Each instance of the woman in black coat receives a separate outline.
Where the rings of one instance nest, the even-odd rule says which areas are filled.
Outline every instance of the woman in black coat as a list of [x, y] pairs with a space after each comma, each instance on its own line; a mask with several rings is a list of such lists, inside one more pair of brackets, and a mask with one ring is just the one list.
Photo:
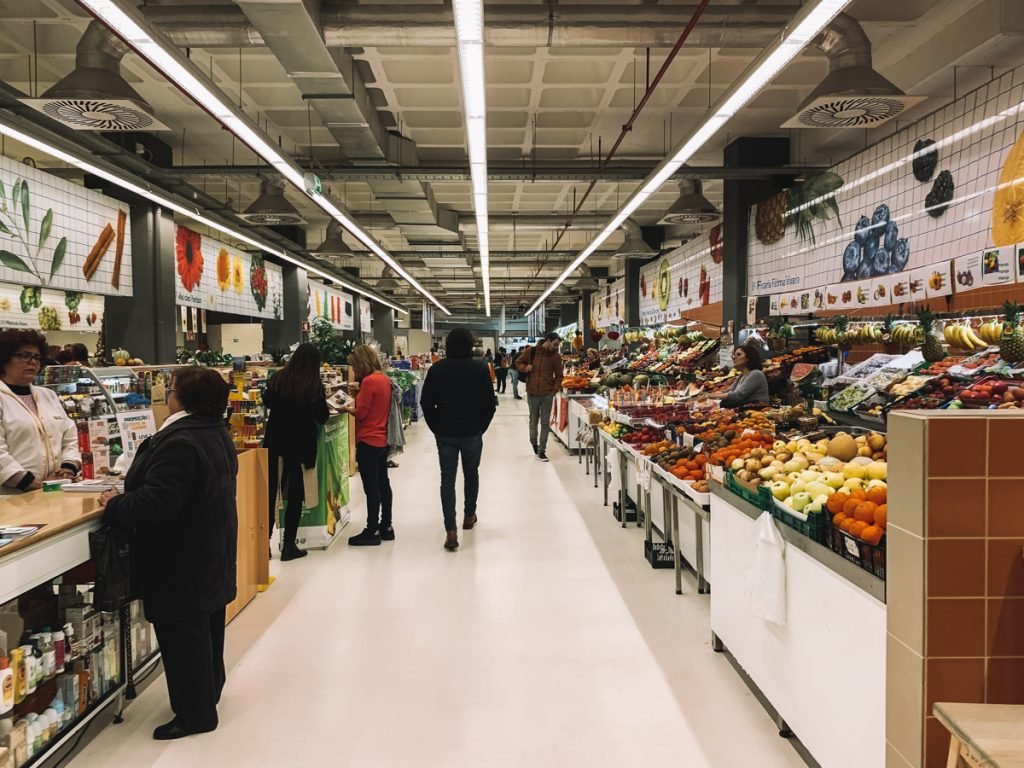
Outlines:
[[273, 530], [277, 507], [278, 486], [285, 500], [284, 525], [281, 540], [281, 561], [287, 561], [306, 556], [306, 551], [299, 548], [296, 541], [304, 500], [304, 473], [316, 467], [318, 428], [330, 418], [324, 388], [320, 378], [321, 357], [316, 347], [307, 343], [298, 346], [283, 369], [271, 377], [263, 399], [270, 412], [263, 445], [268, 449], [271, 474], [269, 487], [270, 499], [270, 530]]
[[153, 623], [160, 647], [174, 719], [154, 730], [154, 739], [166, 740], [214, 730], [218, 724], [217, 705], [225, 682], [224, 649], [225, 607], [235, 598], [237, 531], [236, 491], [237, 457], [225, 420], [229, 386], [215, 370], [188, 367], [176, 372], [169, 393], [169, 416], [156, 434], [141, 444], [126, 477], [124, 494], [104, 493], [100, 500], [105, 507], [104, 522], [129, 532], [134, 591], [143, 599], [146, 617]]

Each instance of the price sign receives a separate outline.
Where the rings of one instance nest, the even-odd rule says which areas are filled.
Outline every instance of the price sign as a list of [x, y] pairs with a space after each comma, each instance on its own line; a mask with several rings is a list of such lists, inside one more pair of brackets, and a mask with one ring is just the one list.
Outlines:
[[683, 433], [683, 446], [691, 449], [694, 445], [694, 436], [689, 433]]
[[637, 480], [639, 487], [646, 491], [650, 491], [651, 481], [651, 463], [644, 458], [638, 456], [635, 461]]
[[723, 368], [732, 368], [732, 356], [734, 349], [734, 347], [730, 345], [728, 346], [724, 345], [720, 348], [719, 355], [719, 366]]
[[846, 548], [849, 554], [854, 557], [860, 558], [861, 554], [859, 546], [854, 540], [846, 536], [843, 536]]

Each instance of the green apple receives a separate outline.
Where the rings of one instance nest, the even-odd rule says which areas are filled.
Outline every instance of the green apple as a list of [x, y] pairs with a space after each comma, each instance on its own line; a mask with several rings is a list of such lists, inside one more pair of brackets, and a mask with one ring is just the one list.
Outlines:
[[823, 503], [817, 500], [813, 500], [802, 509], [803, 513], [808, 515], [813, 514], [820, 514], [823, 509]]
[[841, 473], [835, 472], [828, 472], [824, 477], [824, 483], [834, 489], [842, 488], [846, 478]]
[[780, 471], [771, 466], [763, 468], [758, 472], [759, 477], [764, 480], [773, 480]]
[[828, 498], [834, 492], [833, 488], [821, 481], [817, 481], [807, 484], [806, 490], [816, 499], [822, 497]]
[[810, 469], [808, 469], [801, 472], [801, 478], [804, 482], [809, 483], [817, 481], [821, 478], [821, 473]]
[[783, 500], [789, 497], [790, 493], [790, 487], [788, 483], [782, 480], [777, 480], [770, 483], [769, 487], [773, 495], [776, 499]]
[[807, 484], [802, 480], [798, 479], [798, 480], [792, 483], [790, 487], [790, 493], [794, 495], [806, 492], [807, 490]]
[[863, 480], [859, 478], [850, 478], [844, 481], [843, 487], [846, 489], [851, 491], [856, 490], [862, 490], [864, 486]]
[[870, 480], [867, 485], [868, 489], [879, 487], [883, 488], [887, 488], [886, 482], [882, 480]]
[[806, 492], [795, 493], [792, 497], [793, 501], [793, 508], [801, 512], [808, 504], [812, 502], [812, 498], [810, 494]]

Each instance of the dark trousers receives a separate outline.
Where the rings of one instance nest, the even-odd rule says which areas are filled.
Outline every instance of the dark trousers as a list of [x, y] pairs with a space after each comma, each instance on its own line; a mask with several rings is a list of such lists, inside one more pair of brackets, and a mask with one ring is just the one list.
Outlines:
[[163, 663], [171, 708], [180, 724], [188, 730], [199, 731], [213, 730], [218, 724], [217, 706], [226, 680], [224, 660], [225, 608], [207, 614], [198, 614], [187, 619], [154, 623]]
[[388, 448], [371, 446], [361, 442], [356, 445], [356, 458], [360, 476], [367, 501], [367, 528], [372, 531], [387, 529], [392, 526], [392, 491], [388, 475]]
[[505, 393], [507, 385], [508, 369], [496, 369], [496, 387], [495, 391], [501, 393]]
[[[295, 543], [304, 501], [303, 469], [300, 461], [285, 458], [282, 462], [283, 466], [280, 473], [281, 493], [285, 500], [284, 519], [282, 538], [282, 544]], [[272, 453], [268, 456], [271, 475], [269, 484], [270, 498], [270, 507], [269, 511], [270, 523], [268, 532], [272, 533], [277, 515], [278, 469], [280, 456]]]
[[448, 437], [437, 435], [436, 439], [441, 473], [440, 493], [445, 527], [446, 531], [457, 530], [456, 513], [456, 491], [455, 484], [461, 454], [464, 479], [465, 516], [473, 516], [476, 510], [479, 488], [479, 465], [481, 460], [483, 444], [481, 435], [465, 437]]

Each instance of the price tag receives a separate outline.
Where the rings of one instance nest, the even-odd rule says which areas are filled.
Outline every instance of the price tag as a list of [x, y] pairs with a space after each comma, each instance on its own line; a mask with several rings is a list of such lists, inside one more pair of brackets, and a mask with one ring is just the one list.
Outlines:
[[860, 558], [861, 554], [858, 543], [846, 536], [843, 536], [846, 548], [849, 554], [854, 557]]
[[694, 436], [688, 433], [683, 433], [683, 446], [691, 449], [694, 445]]
[[645, 491], [649, 491], [651, 483], [651, 463], [643, 457], [637, 456], [635, 465], [638, 485]]
[[729, 346], [723, 345], [719, 351], [719, 367], [730, 369], [732, 368], [732, 358], [734, 347], [730, 345]]

